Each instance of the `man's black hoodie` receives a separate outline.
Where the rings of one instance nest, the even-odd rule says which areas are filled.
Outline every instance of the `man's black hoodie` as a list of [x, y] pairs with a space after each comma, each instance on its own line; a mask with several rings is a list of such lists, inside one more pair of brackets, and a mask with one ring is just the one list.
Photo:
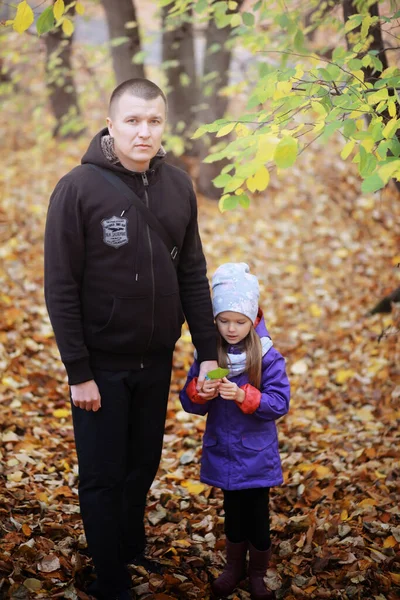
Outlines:
[[[198, 231], [196, 198], [190, 178], [182, 171], [168, 164], [158, 155], [152, 159], [149, 169], [143, 173], [130, 172], [118, 162], [112, 162], [105, 156], [101, 139], [109, 133], [105, 128], [92, 141], [80, 164], [59, 181], [50, 199], [45, 236], [45, 298], [56, 339], [71, 385], [93, 379], [92, 367], [110, 370], [136, 369], [156, 364], [157, 358], [171, 351], [178, 339], [185, 315], [200, 360], [216, 360], [216, 337], [205, 260]], [[94, 164], [112, 170], [145, 202], [167, 231], [179, 249], [177, 270], [164, 243], [123, 195], [89, 165]]]

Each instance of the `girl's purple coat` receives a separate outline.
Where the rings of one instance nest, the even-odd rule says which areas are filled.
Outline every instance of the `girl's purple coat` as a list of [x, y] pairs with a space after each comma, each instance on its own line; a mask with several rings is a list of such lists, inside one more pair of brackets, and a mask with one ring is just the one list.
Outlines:
[[[190, 369], [185, 386], [180, 394], [181, 403], [186, 412], [203, 415], [207, 414], [207, 422], [203, 442], [200, 478], [202, 482], [228, 490], [275, 486], [283, 482], [282, 472], [278, 446], [277, 431], [275, 421], [288, 412], [290, 396], [290, 388], [285, 369], [285, 360], [273, 346], [262, 359], [262, 377], [260, 405], [253, 414], [244, 414], [234, 401], [222, 399], [220, 396], [204, 404], [193, 403], [186, 394], [186, 387], [193, 378], [198, 376], [200, 366], [196, 360]], [[249, 382], [247, 373], [228, 378], [240, 387]], [[261, 338], [268, 335], [263, 316], [256, 327], [256, 331]]]

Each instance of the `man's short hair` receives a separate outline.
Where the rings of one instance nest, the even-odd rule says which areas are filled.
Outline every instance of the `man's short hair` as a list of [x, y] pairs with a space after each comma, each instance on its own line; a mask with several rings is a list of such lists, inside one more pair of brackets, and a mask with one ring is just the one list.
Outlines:
[[167, 100], [164, 93], [156, 84], [149, 80], [144, 78], [133, 78], [123, 82], [114, 89], [111, 96], [109, 104], [109, 112], [110, 116], [117, 102], [125, 93], [129, 93], [134, 96], [138, 97], [145, 100], [152, 100], [160, 96], [163, 100], [167, 109]]

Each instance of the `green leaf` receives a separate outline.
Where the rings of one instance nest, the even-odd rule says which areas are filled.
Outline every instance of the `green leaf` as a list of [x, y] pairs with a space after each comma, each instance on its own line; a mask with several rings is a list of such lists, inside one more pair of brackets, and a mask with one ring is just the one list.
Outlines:
[[248, 196], [244, 194], [240, 194], [242, 195], [237, 196], [238, 201], [240, 205], [244, 208], [249, 208], [250, 204], [250, 200]]
[[236, 126], [237, 122], [235, 121], [236, 122], [232, 122], [225, 125], [220, 129], [218, 131], [216, 135], [216, 137], [222, 137], [229, 134], [234, 128]]
[[236, 208], [238, 203], [238, 196], [234, 195], [223, 195], [220, 200], [219, 203], [219, 208], [221, 212], [225, 212], [227, 210], [232, 210]]
[[384, 183], [377, 173], [374, 173], [374, 174], [366, 178], [363, 182], [361, 188], [363, 193], [375, 192], [383, 188], [385, 184]]
[[217, 369], [212, 370], [207, 373], [207, 378], [211, 380], [220, 379], [229, 375], [229, 369], [225, 368], [218, 367]]
[[52, 7], [50, 6], [43, 11], [39, 17], [36, 22], [36, 26], [37, 30], [39, 36], [51, 30], [55, 26], [55, 21]]
[[300, 28], [298, 30], [295, 35], [294, 40], [294, 46], [295, 50], [300, 51], [304, 50], [304, 35]]
[[285, 136], [278, 144], [275, 151], [274, 156], [274, 160], [279, 168], [287, 168], [292, 166], [295, 162], [297, 157], [298, 149], [298, 140], [290, 136]]
[[232, 176], [228, 174], [222, 174], [213, 179], [213, 184], [218, 188], [223, 188], [227, 185], [232, 181]]
[[377, 160], [375, 156], [371, 152], [367, 152], [363, 146], [359, 146], [360, 161], [359, 164], [359, 172], [362, 177], [365, 178], [371, 175], [376, 168]]
[[248, 12], [244, 12], [243, 14], [242, 12], [242, 18], [245, 25], [249, 27], [253, 27], [255, 23], [255, 18], [253, 14]]
[[347, 33], [358, 27], [361, 23], [363, 19], [362, 15], [358, 14], [348, 17], [350, 18], [346, 21], [344, 31], [345, 29], [345, 33]]
[[134, 55], [132, 59], [132, 63], [137, 64], [143, 64], [147, 53], [145, 52], [147, 51], [139, 51]]
[[397, 130], [399, 129], [400, 125], [400, 119], [393, 118], [388, 121], [388, 122], [385, 126], [382, 132], [384, 138], [388, 139], [393, 137]]
[[194, 6], [194, 11], [198, 14], [200, 14], [204, 12], [207, 8], [207, 0], [198, 0]]
[[119, 36], [121, 37], [117, 37], [110, 40], [110, 46], [113, 47], [118, 47], [128, 42], [129, 42], [130, 38], [127, 36]]
[[347, 64], [348, 66], [351, 70], [356, 71], [362, 69], [363, 65], [363, 62], [359, 59], [353, 58], [355, 59], [351, 59]]

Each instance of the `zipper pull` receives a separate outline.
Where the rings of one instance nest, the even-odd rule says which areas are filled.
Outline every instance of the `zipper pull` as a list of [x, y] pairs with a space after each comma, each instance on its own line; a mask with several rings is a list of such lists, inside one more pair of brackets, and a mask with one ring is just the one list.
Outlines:
[[147, 186], [149, 185], [147, 176], [146, 172], [142, 172], [142, 178], [144, 186], [148, 187]]

